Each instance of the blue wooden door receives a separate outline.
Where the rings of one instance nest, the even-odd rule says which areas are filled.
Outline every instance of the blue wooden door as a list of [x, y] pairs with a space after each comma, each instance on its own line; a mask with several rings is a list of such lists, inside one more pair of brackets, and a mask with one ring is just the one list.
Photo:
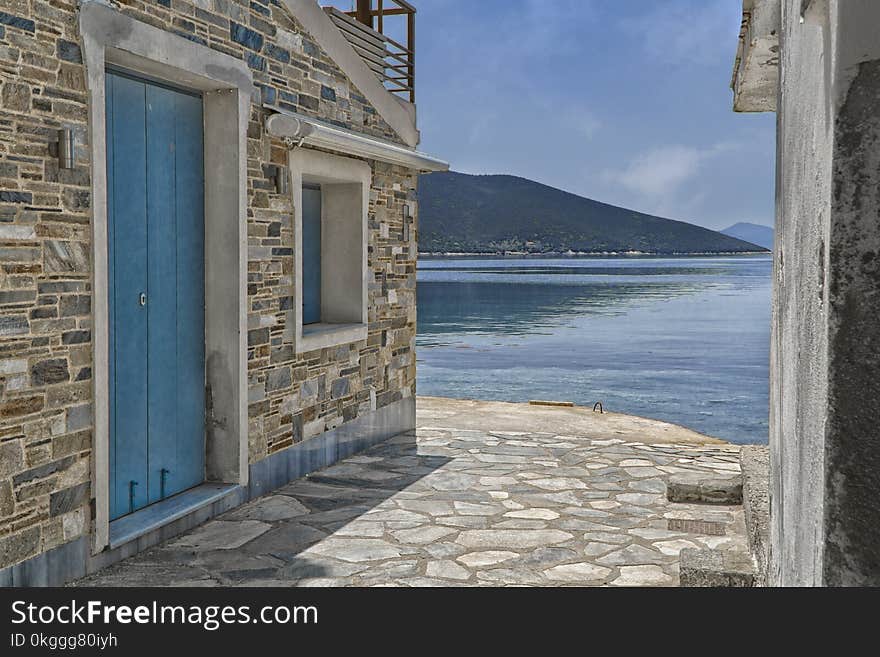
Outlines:
[[204, 198], [202, 101], [200, 97], [108, 71], [106, 78], [107, 117], [108, 221], [110, 308], [110, 448], [111, 518], [116, 518], [203, 482], [205, 466], [204, 419], [205, 399], [204, 322]]
[[312, 324], [321, 322], [321, 252], [322, 228], [321, 215], [322, 211], [321, 202], [322, 194], [320, 188], [304, 187], [302, 191], [303, 218], [302, 223], [302, 241], [303, 307], [302, 312], [303, 324]]

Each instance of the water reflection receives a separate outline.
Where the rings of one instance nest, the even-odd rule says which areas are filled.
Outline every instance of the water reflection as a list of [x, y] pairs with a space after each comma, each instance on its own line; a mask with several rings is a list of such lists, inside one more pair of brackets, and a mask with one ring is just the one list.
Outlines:
[[421, 261], [419, 271], [419, 392], [424, 394], [522, 401], [537, 397], [564, 399], [586, 404], [602, 398], [616, 410], [669, 420], [739, 442], [766, 440], [770, 273], [769, 256], [724, 258], [503, 259], [446, 259]]
[[623, 314], [627, 306], [647, 302], [654, 299], [668, 299], [704, 289], [705, 285], [690, 283], [666, 283], [586, 282], [579, 285], [559, 284], [523, 280], [520, 284], [505, 282], [419, 282], [418, 289], [420, 345], [443, 344], [442, 336], [449, 334], [460, 336], [464, 334], [481, 335], [501, 334], [506, 335], [549, 334], [568, 323], [571, 318], [591, 314]]

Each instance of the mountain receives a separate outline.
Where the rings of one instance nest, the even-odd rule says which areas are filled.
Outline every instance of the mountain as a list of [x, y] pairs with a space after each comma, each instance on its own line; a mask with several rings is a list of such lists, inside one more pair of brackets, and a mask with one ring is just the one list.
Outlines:
[[766, 248], [772, 250], [774, 239], [774, 229], [767, 226], [744, 222], [741, 222], [719, 232], [726, 235], [753, 243]]
[[575, 251], [594, 253], [635, 251], [649, 253], [711, 253], [764, 251], [760, 246], [704, 228], [683, 222], [658, 217], [591, 200], [522, 178], [505, 175], [473, 175], [450, 172], [422, 176], [420, 180], [420, 252], [493, 253], [512, 251], [538, 253]]

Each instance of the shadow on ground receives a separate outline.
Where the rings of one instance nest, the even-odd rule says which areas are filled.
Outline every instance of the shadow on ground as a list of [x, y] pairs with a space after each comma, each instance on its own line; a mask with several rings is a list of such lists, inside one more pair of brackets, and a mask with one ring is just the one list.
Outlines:
[[648, 444], [616, 438], [593, 439], [542, 431], [484, 431], [440, 426], [402, 435], [251, 502], [166, 543], [81, 581], [79, 585], [274, 586], [560, 586], [565, 585], [670, 586], [678, 583], [680, 549], [745, 545], [742, 507], [671, 504], [665, 497], [666, 480], [676, 474], [716, 477], [739, 474], [739, 448], [731, 445]]
[[[291, 483], [262, 498], [254, 500], [183, 535], [77, 582], [76, 586], [260, 586], [287, 586], [343, 576], [346, 571], [357, 572], [357, 567], [347, 567], [337, 562], [329, 563], [317, 555], [302, 556], [302, 552], [331, 535], [344, 535], [346, 526], [373, 510], [391, 497], [400, 494], [420, 479], [449, 463], [450, 457], [419, 453], [415, 431], [396, 437], [345, 461]], [[380, 545], [366, 544], [362, 556], [369, 558], [384, 556]], [[404, 528], [413, 524], [403, 520], [396, 525]]]

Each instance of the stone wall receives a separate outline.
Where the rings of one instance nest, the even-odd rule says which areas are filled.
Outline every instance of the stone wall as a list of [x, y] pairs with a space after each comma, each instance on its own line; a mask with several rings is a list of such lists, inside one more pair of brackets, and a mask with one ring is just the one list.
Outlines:
[[[0, 569], [89, 533], [92, 375], [90, 284], [90, 183], [86, 128], [87, 102], [77, 28], [76, 3], [61, 0], [0, 0], [0, 391]], [[415, 394], [415, 230], [410, 244], [402, 241], [404, 203], [414, 211], [416, 178], [412, 171], [374, 162], [369, 219], [369, 334], [368, 341], [297, 355], [293, 343], [292, 289], [293, 255], [292, 207], [288, 198], [275, 194], [271, 164], [286, 164], [286, 148], [265, 134], [266, 105], [297, 111], [356, 131], [401, 143], [399, 139], [364, 98], [276, 0], [159, 0], [113, 3], [122, 12], [248, 62], [257, 85], [248, 132], [248, 256], [249, 451], [251, 463], [370, 411]], [[74, 127], [78, 142], [76, 169], [59, 170], [53, 144], [60, 126]]]

